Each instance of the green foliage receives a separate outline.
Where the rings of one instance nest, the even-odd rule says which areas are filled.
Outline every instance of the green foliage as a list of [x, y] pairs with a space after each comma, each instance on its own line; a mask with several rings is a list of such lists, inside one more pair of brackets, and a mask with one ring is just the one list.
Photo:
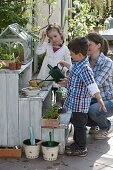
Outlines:
[[8, 48], [8, 46], [4, 44], [1, 44], [0, 47], [0, 59], [5, 60], [18, 60], [19, 62], [20, 59], [19, 54], [24, 51], [23, 46], [22, 45], [18, 43], [19, 44], [14, 44], [14, 46], [10, 48]]
[[96, 26], [100, 24], [101, 18], [98, 14], [98, 11], [95, 9], [91, 8], [91, 7], [87, 2], [85, 3], [81, 3], [78, 1], [74, 1], [74, 6], [71, 10], [72, 12], [72, 16], [68, 18], [69, 24], [68, 30], [69, 34], [70, 39], [71, 38], [79, 36], [83, 36], [88, 33], [88, 32], [92, 30], [92, 27]]
[[0, 58], [0, 59], [5, 60], [13, 60], [14, 62], [15, 58], [13, 54], [5, 54], [1, 57]]
[[27, 17], [23, 17], [25, 16], [23, 15], [26, 9], [27, 5], [25, 0], [14, 0], [16, 1], [10, 0], [4, 0], [0, 1], [0, 32], [6, 28], [9, 24], [17, 23], [21, 25], [21, 26], [25, 26], [26, 25], [28, 20], [27, 21]]
[[42, 1], [50, 5], [55, 4], [56, 4], [57, 0], [44, 0]]
[[58, 109], [54, 106], [52, 107], [44, 114], [43, 118], [50, 119], [57, 119], [59, 116]]
[[16, 52], [20, 53], [18, 52], [24, 52], [24, 48], [22, 44], [18, 43], [16, 44], [14, 44], [14, 45], [11, 49], [10, 51], [13, 53], [14, 52], [15, 53]]

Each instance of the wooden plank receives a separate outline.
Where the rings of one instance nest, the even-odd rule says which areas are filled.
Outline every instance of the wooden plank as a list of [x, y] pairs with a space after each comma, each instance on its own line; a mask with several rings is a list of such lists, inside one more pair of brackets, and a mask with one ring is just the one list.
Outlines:
[[8, 134], [7, 132], [8, 140], [8, 146], [13, 146], [18, 144], [18, 74], [7, 74], [6, 86], [7, 90], [6, 99], [7, 111], [7, 115], [8, 121], [7, 119], [8, 129]]
[[41, 139], [41, 124], [42, 110], [42, 101], [40, 100], [30, 100], [30, 118], [31, 122], [30, 123], [33, 128], [35, 138], [40, 139]]
[[19, 145], [23, 146], [22, 145], [24, 140], [29, 138], [30, 137], [29, 133], [28, 128], [30, 125], [30, 111], [29, 104], [29, 100], [25, 100], [23, 99], [21, 100], [20, 98], [19, 103]]
[[0, 74], [0, 146], [7, 146], [7, 115], [8, 113], [6, 109], [6, 74]]

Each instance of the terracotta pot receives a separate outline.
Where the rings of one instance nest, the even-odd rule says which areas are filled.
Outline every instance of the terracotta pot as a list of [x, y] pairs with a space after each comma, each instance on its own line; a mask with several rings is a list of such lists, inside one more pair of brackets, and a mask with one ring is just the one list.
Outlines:
[[11, 147], [0, 147], [0, 157], [4, 158], [5, 156], [5, 158], [8, 157], [6, 158], [11, 157], [14, 158], [12, 157], [16, 158], [20, 158], [22, 153], [22, 152], [21, 148]]
[[19, 56], [21, 62], [25, 61], [24, 60], [24, 52], [14, 52], [14, 56], [16, 57]]
[[16, 70], [16, 63], [10, 62], [9, 65], [9, 69], [12, 70]]
[[16, 62], [16, 69], [21, 69], [22, 62]]
[[44, 127], [58, 127], [59, 125], [59, 119], [48, 119], [42, 118], [41, 122], [41, 126]]
[[24, 60], [24, 52], [19, 52], [20, 61], [23, 62]]

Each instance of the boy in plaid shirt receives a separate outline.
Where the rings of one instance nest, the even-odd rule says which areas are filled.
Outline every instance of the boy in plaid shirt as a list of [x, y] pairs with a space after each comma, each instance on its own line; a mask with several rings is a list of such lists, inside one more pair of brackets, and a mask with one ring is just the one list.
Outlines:
[[[100, 92], [94, 79], [93, 72], [89, 65], [87, 54], [88, 46], [88, 42], [86, 38], [84, 37], [77, 37], [79, 38], [72, 39], [69, 43], [68, 47], [70, 51], [72, 60], [72, 66], [66, 62], [61, 60], [60, 64], [69, 68], [70, 72], [67, 81], [67, 92], [66, 99], [64, 103], [64, 107], [67, 111], [71, 111], [72, 113], [74, 129], [74, 136], [73, 134], [74, 143], [67, 147], [66, 150], [67, 155], [78, 156], [86, 156], [87, 154], [86, 139], [86, 129], [87, 119], [88, 115], [87, 115], [90, 105], [91, 99], [94, 95], [95, 96], [101, 109], [105, 111], [106, 112], [107, 111], [105, 107], [104, 103], [100, 95]], [[60, 85], [63, 86], [65, 80], [61, 81]]]

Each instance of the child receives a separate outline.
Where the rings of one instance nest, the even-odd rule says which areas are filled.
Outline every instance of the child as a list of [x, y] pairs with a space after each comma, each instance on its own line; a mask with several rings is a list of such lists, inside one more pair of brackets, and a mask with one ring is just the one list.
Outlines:
[[[68, 155], [77, 156], [85, 156], [87, 155], [86, 138], [86, 132], [87, 116], [92, 96], [95, 96], [98, 101], [100, 108], [104, 110], [106, 113], [106, 109], [103, 101], [100, 95], [100, 92], [96, 84], [93, 76], [93, 72], [91, 68], [90, 69], [87, 56], [88, 44], [87, 39], [83, 37], [79, 37], [70, 41], [68, 47], [70, 51], [72, 60], [73, 61], [72, 66], [64, 61], [61, 61], [60, 64], [69, 68], [70, 66], [70, 71], [67, 82], [67, 94], [66, 99], [64, 104], [64, 108], [68, 111], [71, 111], [72, 113], [74, 129], [74, 133], [73, 140], [74, 138], [74, 143], [68, 147], [67, 146], [66, 152]], [[61, 85], [65, 79], [60, 83]]]
[[[54, 24], [50, 24], [47, 28], [45, 32], [42, 33], [42, 37], [40, 42], [36, 49], [36, 54], [40, 55], [41, 54], [46, 53], [44, 59], [39, 73], [37, 78], [40, 79], [44, 79], [48, 77], [46, 76], [49, 76], [49, 69], [47, 65], [49, 64], [53, 67], [57, 65], [61, 60], [64, 60], [70, 63], [71, 65], [71, 58], [70, 53], [66, 45], [64, 45], [64, 40], [62, 31], [60, 26], [55, 23]], [[47, 42], [46, 43], [45, 39], [47, 35], [49, 41]], [[67, 71], [67, 68], [64, 68], [64, 71]], [[49, 79], [51, 79], [51, 77], [47, 78]], [[61, 66], [60, 67], [61, 69]]]

